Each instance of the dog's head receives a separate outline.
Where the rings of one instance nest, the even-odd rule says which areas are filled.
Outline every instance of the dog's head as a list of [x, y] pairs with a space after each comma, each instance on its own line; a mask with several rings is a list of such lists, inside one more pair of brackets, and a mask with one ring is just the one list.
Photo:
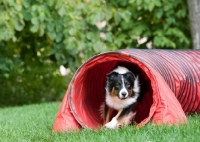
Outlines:
[[127, 70], [126, 70], [122, 72], [117, 71], [119, 70], [115, 70], [111, 72], [112, 73], [107, 74], [107, 88], [111, 97], [113, 97], [117, 96], [120, 100], [124, 100], [125, 99], [133, 96], [134, 94], [134, 82], [135, 84], [134, 80], [136, 79], [134, 74], [131, 72]]

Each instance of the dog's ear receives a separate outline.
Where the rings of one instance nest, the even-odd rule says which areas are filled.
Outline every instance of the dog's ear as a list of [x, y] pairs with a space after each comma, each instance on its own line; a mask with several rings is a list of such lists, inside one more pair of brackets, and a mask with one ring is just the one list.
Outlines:
[[116, 72], [111, 72], [107, 74], [106, 73], [107, 78], [111, 80], [119, 74]]
[[126, 77], [132, 79], [130, 80], [135, 80], [135, 75], [131, 72], [128, 72], [124, 75], [128, 76]]

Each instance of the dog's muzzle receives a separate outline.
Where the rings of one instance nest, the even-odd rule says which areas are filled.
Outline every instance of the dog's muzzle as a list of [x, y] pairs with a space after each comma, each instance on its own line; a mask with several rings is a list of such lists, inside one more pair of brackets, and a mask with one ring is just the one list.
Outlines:
[[128, 96], [128, 92], [126, 91], [120, 91], [119, 95], [119, 99], [126, 99]]

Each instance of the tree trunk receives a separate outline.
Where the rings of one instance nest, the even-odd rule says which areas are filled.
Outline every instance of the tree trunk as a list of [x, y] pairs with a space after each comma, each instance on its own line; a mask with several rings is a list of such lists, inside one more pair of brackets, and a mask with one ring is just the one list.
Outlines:
[[200, 0], [187, 0], [189, 11], [190, 26], [192, 38], [193, 45], [193, 49], [200, 49]]

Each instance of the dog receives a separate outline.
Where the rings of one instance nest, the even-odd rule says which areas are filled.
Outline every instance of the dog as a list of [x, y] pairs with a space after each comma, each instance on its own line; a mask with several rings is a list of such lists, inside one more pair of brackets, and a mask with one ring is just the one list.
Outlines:
[[[135, 75], [129, 70], [123, 66], [119, 66], [106, 75], [105, 99], [105, 102], [102, 104], [101, 109], [101, 115], [103, 119], [103, 124], [105, 128], [114, 129], [118, 127], [122, 127], [126, 125], [131, 124], [134, 117], [136, 113], [136, 108], [138, 100], [140, 93], [139, 77]], [[118, 111], [115, 117], [114, 116], [110, 122], [110, 119], [111, 115], [114, 109]]]

